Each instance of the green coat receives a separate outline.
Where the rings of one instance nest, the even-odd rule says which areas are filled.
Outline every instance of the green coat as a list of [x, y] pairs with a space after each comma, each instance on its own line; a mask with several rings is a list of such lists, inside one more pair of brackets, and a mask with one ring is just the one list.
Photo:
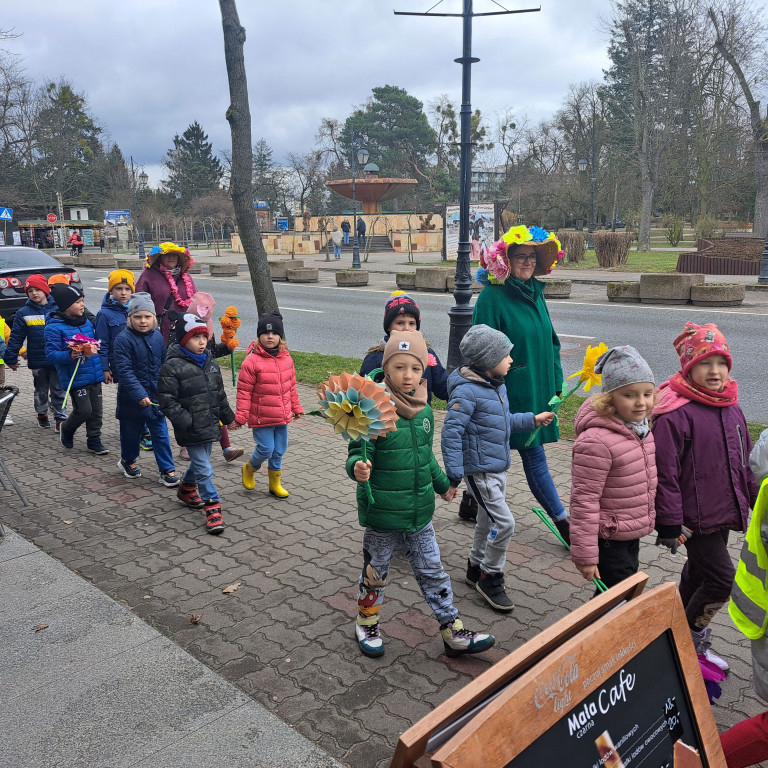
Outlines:
[[[398, 418], [396, 431], [366, 443], [367, 456], [372, 465], [370, 484], [374, 499], [373, 505], [369, 503], [364, 484], [358, 483], [357, 494], [359, 525], [377, 530], [413, 532], [420, 530], [432, 520], [435, 507], [435, 493], [442, 494], [449, 490], [450, 482], [438, 464], [432, 450], [434, 429], [433, 412], [428, 404], [412, 419]], [[350, 441], [346, 469], [349, 476], [354, 479], [353, 465], [362, 458], [362, 441]]]
[[[506, 334], [514, 345], [512, 352], [513, 364], [505, 379], [511, 413], [532, 412], [536, 414], [550, 410], [549, 400], [563, 389], [563, 376], [560, 358], [560, 342], [553, 328], [543, 294], [544, 283], [534, 278], [524, 283], [510, 276], [504, 285], [486, 285], [478, 296], [473, 313], [473, 324], [485, 324]], [[529, 447], [558, 441], [559, 429], [554, 423], [539, 429]], [[522, 449], [532, 433], [513, 433], [510, 438], [510, 448]]]

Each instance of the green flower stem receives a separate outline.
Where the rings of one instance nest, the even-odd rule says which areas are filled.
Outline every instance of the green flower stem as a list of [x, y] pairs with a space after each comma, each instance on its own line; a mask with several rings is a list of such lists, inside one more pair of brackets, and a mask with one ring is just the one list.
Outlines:
[[62, 410], [66, 407], [67, 401], [75, 377], [81, 361], [83, 357], [78, 357], [74, 371], [67, 387], [64, 400], [63, 399]]

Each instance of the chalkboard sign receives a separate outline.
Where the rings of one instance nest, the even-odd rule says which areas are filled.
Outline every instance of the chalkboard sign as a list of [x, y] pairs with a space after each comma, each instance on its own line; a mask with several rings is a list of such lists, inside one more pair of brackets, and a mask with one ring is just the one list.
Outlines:
[[647, 576], [639, 574], [582, 607], [523, 646], [441, 706], [402, 736], [391, 766], [398, 768], [411, 766], [451, 768], [535, 768], [560, 765], [575, 768], [725, 768], [723, 753], [676, 585], [666, 584], [641, 594]]

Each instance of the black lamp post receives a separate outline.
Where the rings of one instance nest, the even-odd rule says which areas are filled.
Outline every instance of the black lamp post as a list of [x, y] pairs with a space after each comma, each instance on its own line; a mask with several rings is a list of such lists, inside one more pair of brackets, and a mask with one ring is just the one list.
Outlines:
[[[591, 176], [590, 187], [590, 201], [589, 224], [588, 249], [594, 249], [593, 237], [594, 229], [594, 202], [595, 184], [594, 161], [594, 136], [591, 151], [590, 172]], [[589, 161], [583, 158], [578, 161], [578, 167], [580, 172], [585, 172]]]
[[353, 254], [352, 269], [361, 269], [359, 246], [359, 236], [357, 228], [357, 211], [356, 188], [356, 158], [360, 165], [364, 167], [368, 162], [369, 154], [368, 150], [364, 148], [357, 148], [357, 142], [358, 138], [354, 131], [351, 131], [352, 168], [353, 214], [354, 231], [353, 248]]
[[768, 233], [764, 245], [764, 249], [761, 255], [761, 266], [758, 281], [759, 284], [768, 284]]
[[139, 189], [145, 189], [147, 185], [149, 176], [143, 170], [138, 176], [138, 183], [134, 165], [133, 159], [131, 155], [131, 168], [135, 216], [135, 223], [137, 231], [137, 245], [140, 258], [144, 259], [146, 256], [142, 230], [140, 222], [140, 215], [138, 193]]
[[[185, 219], [182, 211], [182, 225], [183, 247], [188, 250], [188, 244], [186, 232]], [[175, 196], [177, 200], [182, 201], [182, 191], [181, 186], [177, 187], [175, 192]]]

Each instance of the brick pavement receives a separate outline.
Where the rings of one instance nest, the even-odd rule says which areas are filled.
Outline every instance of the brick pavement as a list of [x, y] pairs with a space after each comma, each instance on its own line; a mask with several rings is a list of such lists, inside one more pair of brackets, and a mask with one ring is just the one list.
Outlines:
[[[23, 368], [7, 377], [23, 390], [11, 410], [16, 425], [2, 429], [3, 457], [33, 503], [26, 509], [8, 492], [3, 521], [135, 613], [350, 768], [387, 765], [399, 734], [499, 659], [591, 596], [591, 589], [570, 564], [564, 552], [529, 509], [533, 503], [516, 456], [510, 471], [509, 498], [519, 524], [508, 553], [507, 580], [516, 608], [511, 617], [493, 613], [462, 580], [473, 528], [456, 517], [457, 504], [437, 500], [435, 523], [444, 562], [455, 583], [456, 603], [467, 625], [491, 630], [498, 646], [480, 657], [449, 659], [443, 655], [437, 627], [404, 560], [395, 560], [382, 618], [387, 653], [381, 660], [361, 657], [352, 635], [361, 534], [356, 517], [353, 484], [343, 471], [347, 447], [318, 417], [306, 417], [291, 426], [283, 477], [291, 498], [281, 502], [266, 494], [267, 475], [258, 475], [256, 491], [246, 492], [240, 484], [240, 464], [227, 465], [217, 453], [214, 463], [227, 528], [219, 538], [205, 534], [203, 514], [183, 508], [172, 491], [158, 484], [153, 454], [143, 453], [139, 461], [145, 477], [128, 481], [116, 467], [119, 449], [114, 411], [115, 387], [105, 386], [105, 443], [112, 451], [104, 458], [86, 453], [83, 435], [77, 434], [74, 451], [64, 451], [53, 432], [35, 427], [31, 374]], [[714, 712], [721, 729], [765, 709], [752, 690], [749, 647], [722, 612], [715, 620], [716, 648], [730, 659], [732, 670]], [[649, 536], [641, 548], [641, 566], [651, 575], [650, 586], [676, 578], [684, 559], [654, 547]], [[551, 466], [561, 493], [567, 498], [570, 444], [548, 447]], [[251, 450], [250, 431], [232, 432], [233, 444]], [[314, 389], [301, 386], [300, 395], [306, 410], [315, 407]], [[226, 596], [221, 589], [239, 581], [242, 586]], [[742, 539], [731, 546], [735, 558]]]

